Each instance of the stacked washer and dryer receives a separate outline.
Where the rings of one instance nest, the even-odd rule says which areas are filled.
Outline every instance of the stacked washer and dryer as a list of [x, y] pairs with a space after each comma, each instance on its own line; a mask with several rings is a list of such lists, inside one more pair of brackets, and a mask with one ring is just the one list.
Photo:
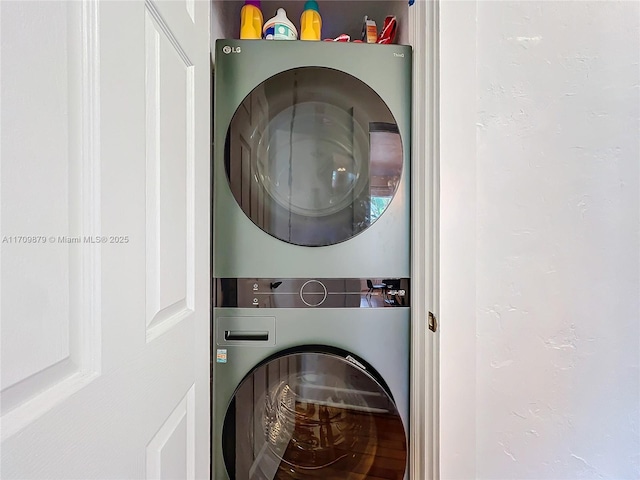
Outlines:
[[278, 42], [217, 40], [215, 57], [213, 189], [213, 348], [214, 364], [212, 440], [213, 476], [216, 480], [322, 479], [326, 480], [407, 479], [408, 451], [410, 324], [410, 176], [411, 46], [352, 44], [328, 42]]

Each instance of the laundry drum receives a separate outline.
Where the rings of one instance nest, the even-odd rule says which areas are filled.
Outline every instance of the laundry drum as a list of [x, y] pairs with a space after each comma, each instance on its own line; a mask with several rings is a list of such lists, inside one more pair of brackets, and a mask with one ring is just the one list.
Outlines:
[[366, 230], [381, 216], [397, 191], [403, 168], [402, 143], [398, 127], [392, 113], [376, 92], [356, 77], [334, 69], [322, 67], [304, 67], [284, 71], [269, 78], [255, 87], [238, 107], [230, 122], [225, 145], [225, 172], [235, 200], [252, 222], [267, 233], [288, 243], [306, 246], [324, 246], [343, 242]]
[[351, 356], [322, 352], [298, 352], [279, 355], [266, 361], [251, 371], [239, 385], [227, 410], [223, 427], [223, 457], [230, 478], [265, 480], [321, 479], [328, 480], [403, 479], [406, 465], [406, 437], [402, 421], [388, 389], [376, 375]]

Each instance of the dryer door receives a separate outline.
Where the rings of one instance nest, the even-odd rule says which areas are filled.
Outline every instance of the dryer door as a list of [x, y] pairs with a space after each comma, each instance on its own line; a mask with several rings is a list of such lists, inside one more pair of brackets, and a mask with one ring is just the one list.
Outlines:
[[333, 69], [317, 67], [304, 67], [283, 72], [268, 79], [253, 90], [238, 107], [228, 129], [225, 148], [225, 169], [230, 187], [237, 202], [247, 216], [266, 233], [289, 243], [307, 246], [325, 246], [342, 242], [366, 230], [384, 211], [396, 192], [403, 170], [402, 142], [394, 117], [382, 99], [367, 85], [353, 76]]
[[223, 454], [229, 478], [233, 480], [250, 479], [261, 480], [320, 479], [325, 480], [404, 479], [407, 457], [407, 444], [402, 420], [390, 394], [373, 372], [361, 367], [357, 360], [331, 353], [301, 352], [280, 355], [263, 363], [246, 376], [237, 389], [227, 411], [223, 427]]

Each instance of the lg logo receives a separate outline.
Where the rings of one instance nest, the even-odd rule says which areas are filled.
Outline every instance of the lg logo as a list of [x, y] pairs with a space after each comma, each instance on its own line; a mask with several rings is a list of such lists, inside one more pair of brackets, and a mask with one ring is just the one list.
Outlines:
[[222, 50], [224, 54], [235, 53], [241, 53], [241, 47], [232, 47], [227, 45], [225, 46], [224, 46]]

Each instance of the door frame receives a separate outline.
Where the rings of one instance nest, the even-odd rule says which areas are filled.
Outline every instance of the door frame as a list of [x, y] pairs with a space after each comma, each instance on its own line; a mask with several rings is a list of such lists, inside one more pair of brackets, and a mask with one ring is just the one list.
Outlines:
[[[439, 479], [439, 334], [437, 330], [439, 269], [439, 248], [438, 244], [439, 204], [439, 0], [417, 0], [409, 8], [409, 42], [413, 47], [413, 79], [411, 211], [411, 272], [413, 296], [411, 322], [410, 426], [409, 478], [414, 479]], [[429, 328], [429, 313], [434, 313], [434, 333]]]

